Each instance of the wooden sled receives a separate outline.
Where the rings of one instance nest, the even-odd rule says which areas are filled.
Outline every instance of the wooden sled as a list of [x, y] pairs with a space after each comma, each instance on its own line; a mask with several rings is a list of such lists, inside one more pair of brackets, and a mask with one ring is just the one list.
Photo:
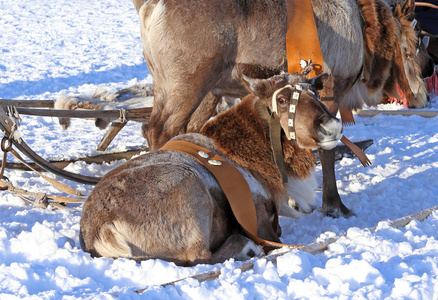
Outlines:
[[133, 108], [124, 108], [108, 110], [99, 110], [97, 104], [94, 109], [64, 110], [54, 109], [54, 100], [10, 100], [0, 99], [0, 106], [6, 109], [12, 107], [14, 112], [23, 115], [40, 116], [66, 118], [100, 119], [110, 121], [111, 124], [108, 130], [98, 145], [97, 150], [102, 151], [106, 150], [110, 143], [121, 129], [126, 125], [128, 121], [133, 121], [145, 123], [149, 122], [149, 117], [153, 107]]
[[[97, 150], [104, 151], [120, 130], [130, 121], [147, 123], [153, 107], [131, 108], [126, 108], [107, 110], [86, 109], [70, 110], [64, 110], [54, 109], [54, 100], [10, 100], [0, 99], [0, 128], [10, 140], [10, 142], [33, 162], [28, 164], [34, 169], [39, 171], [44, 170], [55, 174], [73, 181], [85, 184], [95, 185], [102, 178], [86, 176], [69, 172], [63, 169], [69, 164], [78, 161], [84, 161], [88, 163], [97, 163], [108, 162], [120, 159], [130, 159], [132, 156], [148, 150], [147, 148], [143, 148], [135, 149], [119, 153], [107, 154], [103, 154], [92, 157], [86, 157], [74, 160], [48, 161], [42, 158], [30, 148], [20, 136], [14, 125], [14, 114], [37, 116], [42, 116], [64, 118], [103, 119], [111, 122], [109, 128], [99, 144]], [[343, 145], [336, 147], [336, 155], [337, 161], [343, 157], [353, 157], [354, 155], [350, 149]], [[355, 143], [363, 151], [373, 144], [372, 139]], [[5, 168], [29, 169], [22, 163], [5, 163]], [[318, 161], [318, 155], [316, 157]]]
[[147, 123], [152, 109], [151, 107], [104, 110], [85, 109], [83, 110], [61, 110], [53, 109], [54, 105], [54, 101], [50, 100], [43, 100], [37, 101], [33, 100], [0, 100], [0, 128], [11, 143], [25, 155], [35, 163], [38, 167], [67, 179], [80, 183], [93, 185], [100, 181], [100, 177], [85, 176], [67, 171], [63, 169], [67, 164], [53, 164], [44, 159], [36, 153], [26, 144], [17, 131], [17, 125], [13, 117], [18, 114], [24, 115], [43, 116], [63, 118], [76, 118], [93, 119], [97, 118], [109, 121], [111, 125], [105, 135], [99, 143], [98, 150], [104, 151], [120, 130], [125, 126], [128, 121], [133, 121]]
[[356, 115], [370, 117], [375, 116], [379, 114], [388, 115], [397, 115], [410, 116], [417, 115], [423, 117], [430, 118], [434, 117], [438, 115], [438, 111], [436, 110], [417, 110], [412, 109], [408, 110], [360, 110], [356, 112]]

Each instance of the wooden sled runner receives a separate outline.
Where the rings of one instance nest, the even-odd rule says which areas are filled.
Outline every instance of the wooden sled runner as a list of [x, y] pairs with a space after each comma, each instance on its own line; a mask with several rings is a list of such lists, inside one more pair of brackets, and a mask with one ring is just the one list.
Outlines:
[[[27, 115], [61, 117], [86, 118], [95, 118], [97, 116], [110, 119], [117, 119], [119, 112], [114, 110], [101, 111], [89, 110], [53, 110], [29, 108], [33, 106], [38, 107], [44, 106], [49, 108], [53, 107], [53, 100], [47, 100], [26, 101], [16, 100], [0, 100], [0, 106], [5, 105], [16, 107], [16, 111], [21, 114]], [[84, 161], [87, 163], [98, 163], [109, 162], [120, 159], [129, 159], [133, 156], [145, 151], [150, 150], [146, 147], [140, 147], [140, 148], [128, 150], [123, 152], [107, 154], [101, 154], [90, 157], [85, 157], [72, 160], [68, 160], [46, 161], [49, 163], [63, 170], [69, 164], [78, 161]], [[99, 151], [103, 151], [107, 148], [99, 149], [103, 143], [109, 144], [122, 127], [130, 120], [143, 122], [147, 122], [151, 110], [148, 106], [147, 108], [133, 109], [127, 110], [126, 118], [126, 122], [119, 122], [113, 120], [113, 122], [105, 135], [102, 139], [97, 149]], [[336, 157], [338, 161], [344, 157], [353, 157], [354, 153], [349, 148], [344, 145], [339, 145], [336, 149]], [[372, 139], [361, 141], [355, 143], [363, 152], [373, 144], [373, 140]], [[18, 169], [28, 169], [21, 163], [11, 163], [7, 162], [5, 168]], [[28, 164], [38, 171], [42, 170], [51, 171], [50, 168], [46, 168], [36, 161]], [[9, 118], [4, 109], [0, 108], [0, 118]], [[98, 113], [103, 111], [103, 114]]]
[[434, 110], [361, 110], [355, 113], [359, 116], [365, 116], [370, 117], [375, 116], [379, 114], [388, 115], [396, 115], [411, 116], [416, 115], [427, 118], [431, 118], [436, 116], [438, 115], [438, 111]]
[[[97, 177], [84, 176], [63, 170], [68, 164], [77, 161], [84, 161], [88, 163], [97, 163], [108, 162], [119, 159], [129, 159], [134, 155], [138, 154], [143, 151], [148, 151], [148, 148], [142, 147], [124, 152], [120, 153], [106, 154], [101, 154], [94, 157], [87, 157], [74, 160], [48, 161], [42, 158], [30, 148], [20, 136], [16, 128], [15, 123], [10, 115], [17, 114], [35, 116], [42, 116], [64, 118], [71, 118], [94, 119], [99, 118], [111, 122], [109, 128], [97, 147], [97, 151], [104, 151], [122, 128], [130, 121], [147, 123], [153, 107], [128, 108], [128, 107], [108, 110], [82, 109], [72, 110], [54, 109], [54, 100], [10, 100], [0, 99], [0, 128], [13, 144], [18, 149], [32, 161], [30, 164], [33, 168], [40, 171], [44, 170], [55, 174], [67, 179], [84, 184], [95, 185], [101, 178]], [[385, 111], [359, 111], [356, 115], [363, 116], [369, 116], [374, 115], [374, 112], [379, 113], [398, 114], [401, 112], [406, 115], [417, 114], [426, 117], [432, 117], [436, 116], [438, 112], [434, 111], [418, 111], [416, 110], [387, 112]], [[342, 157], [353, 157], [354, 153], [349, 148], [344, 145], [339, 145], [336, 149], [336, 160], [342, 159]], [[360, 150], [365, 151], [373, 142], [371, 139], [354, 143]], [[7, 168], [29, 169], [20, 163], [6, 163]]]
[[[33, 161], [37, 169], [43, 169], [61, 177], [80, 183], [94, 185], [102, 178], [98, 177], [85, 176], [67, 171], [63, 169], [68, 163], [53, 164], [44, 159], [32, 150], [21, 137], [18, 132], [16, 123], [9, 115], [17, 114], [39, 116], [79, 118], [83, 118], [88, 119], [97, 117], [112, 122], [110, 128], [99, 144], [98, 150], [103, 151], [128, 121], [147, 122], [152, 108], [149, 107], [128, 109], [100, 110], [57, 110], [53, 109], [53, 100], [30, 101], [14, 100], [0, 100], [0, 129], [4, 132], [4, 136], [21, 152], [26, 156]], [[129, 158], [137, 152], [134, 152], [127, 155], [113, 155], [113, 159]], [[2, 107], [6, 105], [10, 106], [6, 109], [9, 113]]]
[[84, 176], [79, 174], [75, 174], [64, 170], [57, 167], [49, 163], [32, 150], [23, 140], [16, 129], [16, 123], [12, 121], [3, 109], [0, 106], [0, 128], [4, 133], [4, 137], [8, 139], [11, 143], [25, 155], [32, 160], [41, 167], [50, 172], [60, 176], [80, 183], [87, 184], [95, 184], [101, 179], [97, 177]]

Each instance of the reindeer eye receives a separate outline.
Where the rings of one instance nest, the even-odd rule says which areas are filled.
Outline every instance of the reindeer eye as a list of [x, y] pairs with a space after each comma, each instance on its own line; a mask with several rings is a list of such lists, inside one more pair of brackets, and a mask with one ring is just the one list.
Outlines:
[[284, 97], [279, 97], [278, 100], [279, 105], [280, 104], [284, 104], [288, 103], [288, 99], [287, 99]]

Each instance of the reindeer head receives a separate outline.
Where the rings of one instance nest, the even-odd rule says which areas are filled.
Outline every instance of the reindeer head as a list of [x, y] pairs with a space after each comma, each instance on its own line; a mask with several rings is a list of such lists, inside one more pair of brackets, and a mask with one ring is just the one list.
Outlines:
[[242, 75], [252, 93], [256, 96], [269, 108], [270, 112], [278, 115], [281, 126], [289, 140], [296, 140], [300, 147], [313, 149], [320, 148], [328, 150], [334, 148], [342, 136], [342, 126], [339, 120], [333, 116], [319, 100], [318, 90], [322, 90], [324, 81], [328, 78], [328, 74], [323, 74], [311, 79], [306, 79], [305, 75], [295, 74], [282, 74], [266, 79], [252, 79]]
[[435, 64], [433, 59], [429, 53], [427, 49], [430, 41], [430, 36], [424, 34], [418, 24], [415, 27], [415, 31], [417, 32], [419, 37], [418, 42], [418, 54], [417, 54], [419, 61], [420, 66], [422, 73], [422, 78], [424, 79], [433, 76], [433, 75], [435, 71]]
[[[422, 45], [422, 41], [419, 37], [419, 31], [414, 30], [418, 27], [414, 15], [415, 4], [414, 0], [407, 0], [402, 3], [398, 3], [393, 6], [393, 13], [398, 29], [398, 44], [395, 48], [395, 62], [393, 70], [394, 79], [397, 83], [402, 91], [406, 94], [406, 99], [411, 106], [420, 108], [425, 106], [427, 102], [427, 93], [425, 84], [422, 78], [422, 63], [424, 66], [424, 55], [428, 56], [425, 49]], [[393, 90], [392, 91], [384, 90], [388, 95], [397, 97], [397, 92]], [[428, 59], [426, 63], [431, 63]]]

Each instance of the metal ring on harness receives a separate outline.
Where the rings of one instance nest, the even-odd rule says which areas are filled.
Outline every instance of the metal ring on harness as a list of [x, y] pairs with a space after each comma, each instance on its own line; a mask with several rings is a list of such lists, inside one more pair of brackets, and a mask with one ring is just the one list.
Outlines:
[[[12, 146], [12, 143], [8, 138], [4, 137], [3, 138], [1, 142], [1, 149], [3, 152], [3, 156], [0, 171], [0, 190], [8, 190], [8, 187], [7, 182], [9, 182], [9, 180], [5, 175], [4, 177], [5, 166], [6, 168], [7, 151], [8, 153]], [[6, 142], [9, 142], [9, 145], [6, 146]], [[2, 182], [3, 178], [6, 182], [7, 183]]]
[[[4, 152], [9, 152], [12, 146], [12, 143], [10, 139], [6, 137], [3, 137], [1, 143], [1, 150]], [[6, 145], [7, 141], [9, 144]]]

